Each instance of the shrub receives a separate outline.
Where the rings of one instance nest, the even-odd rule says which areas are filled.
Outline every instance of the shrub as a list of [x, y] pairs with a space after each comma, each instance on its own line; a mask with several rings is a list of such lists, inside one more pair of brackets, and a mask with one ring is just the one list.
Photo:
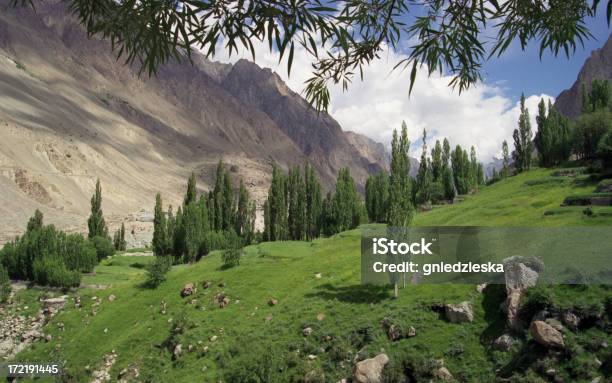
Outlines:
[[161, 283], [165, 281], [167, 272], [170, 270], [172, 262], [170, 257], [166, 256], [156, 256], [154, 261], [150, 263], [147, 267], [147, 279], [145, 285], [150, 288], [154, 288], [158, 287]]
[[90, 240], [96, 252], [98, 261], [110, 256], [115, 255], [115, 250], [114, 246], [112, 242], [108, 237], [100, 236], [96, 236], [90, 239]]
[[4, 267], [0, 264], [0, 303], [3, 303], [7, 301], [9, 296], [10, 296], [11, 288], [10, 281], [8, 273]]
[[222, 255], [223, 266], [227, 268], [238, 266], [240, 263], [240, 259], [242, 255], [242, 249], [235, 248], [231, 248], [224, 251]]
[[78, 287], [80, 283], [80, 272], [68, 270], [63, 262], [58, 258], [50, 256], [44, 256], [44, 257], [36, 259], [33, 264], [33, 281], [39, 284], [63, 288]]
[[98, 260], [96, 249], [91, 242], [86, 240], [80, 235], [76, 234], [66, 235], [62, 232], [60, 236], [63, 243], [63, 257], [65, 264], [68, 269], [87, 273], [92, 272]]

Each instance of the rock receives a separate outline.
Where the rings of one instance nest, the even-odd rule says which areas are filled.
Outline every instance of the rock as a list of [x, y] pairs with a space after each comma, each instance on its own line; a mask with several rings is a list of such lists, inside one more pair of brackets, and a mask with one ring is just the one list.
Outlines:
[[476, 287], [476, 291], [479, 293], [483, 293], [483, 292], [487, 286], [489, 284], [485, 283], [481, 283], [483, 284], [478, 284]]
[[322, 278], [322, 273], [316, 273], [315, 276], [315, 278], [320, 279]]
[[116, 298], [117, 297], [113, 294], [111, 294], [110, 296], [109, 294], [108, 300], [109, 302], [113, 302]]
[[53, 338], [51, 334], [47, 334], [45, 337], [45, 341], [47, 342], [51, 342]]
[[305, 375], [302, 381], [304, 383], [313, 383], [324, 382], [325, 380], [325, 376], [323, 372], [319, 370], [312, 370], [305, 374]]
[[381, 325], [382, 327], [385, 331], [389, 340], [392, 341], [397, 341], [404, 337], [402, 336], [404, 335], [399, 327], [400, 326], [395, 325], [389, 318], [386, 317], [381, 320]]
[[318, 313], [316, 317], [318, 321], [323, 321], [325, 318], [326, 317], [325, 314], [321, 313]]
[[434, 375], [440, 380], [443, 381], [451, 381], [454, 379], [452, 374], [450, 372], [446, 367], [441, 367], [436, 370]]
[[278, 300], [273, 298], [270, 298], [268, 301], [268, 305], [270, 306], [274, 306], [278, 304]]
[[229, 296], [228, 298], [223, 291], [220, 293], [219, 293], [214, 296], [214, 301], [217, 305], [218, 303], [219, 308], [224, 308], [228, 306], [230, 302]]
[[472, 322], [474, 318], [473, 311], [470, 303], [466, 301], [456, 304], [447, 304], [444, 306], [447, 319], [453, 323], [457, 323]]
[[205, 281], [202, 283], [202, 287], [205, 289], [207, 289], [211, 286], [211, 282], [209, 281]]
[[302, 330], [303, 337], [304, 336], [310, 336], [312, 334], [313, 330], [311, 327], [307, 327]]
[[407, 334], [405, 334], [409, 337], [413, 337], [416, 336], [416, 329], [412, 326], [411, 325], [408, 329]]
[[514, 343], [514, 339], [509, 335], [508, 334], [504, 334], [494, 340], [493, 345], [493, 346], [496, 350], [503, 351], [509, 351], [512, 347]]
[[313, 354], [309, 354], [307, 357], [307, 359], [312, 361], [313, 360], [317, 359], [317, 356]]
[[530, 327], [530, 332], [534, 339], [539, 343], [544, 346], [548, 348], [552, 348], [563, 349], [565, 346], [563, 337], [561, 333], [553, 327], [547, 323], [542, 321], [533, 321]]
[[527, 289], [536, 285], [539, 276], [538, 272], [526, 265], [522, 257], [512, 257], [504, 260], [504, 274], [507, 296], [505, 304], [505, 309], [507, 316], [507, 323], [510, 328], [514, 330], [520, 330], [520, 323], [518, 313], [519, 306], [521, 297]]
[[568, 328], [573, 331], [577, 331], [580, 325], [580, 318], [576, 315], [569, 311], [567, 311], [562, 314], [561, 319], [563, 323]]
[[389, 361], [387, 354], [382, 353], [373, 358], [367, 359], [356, 363], [353, 372], [353, 383], [382, 383], [382, 371]]
[[214, 335], [210, 337], [210, 341], [213, 342], [214, 342], [219, 338], [215, 335]]
[[182, 289], [180, 293], [183, 298], [194, 294], [195, 292], [195, 288], [193, 283], [187, 283]]
[[182, 354], [182, 344], [178, 343], [174, 348], [173, 353], [173, 358], [176, 359]]

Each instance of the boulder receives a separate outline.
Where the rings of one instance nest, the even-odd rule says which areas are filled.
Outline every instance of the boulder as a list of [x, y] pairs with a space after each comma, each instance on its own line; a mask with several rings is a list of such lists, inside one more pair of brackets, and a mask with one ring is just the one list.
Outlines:
[[518, 314], [519, 306], [521, 297], [527, 289], [536, 285], [539, 276], [538, 272], [527, 265], [526, 260], [521, 257], [512, 257], [504, 260], [504, 274], [507, 296], [505, 304], [505, 309], [507, 316], [507, 323], [510, 328], [514, 330], [520, 330], [521, 327]]
[[508, 334], [504, 334], [494, 340], [493, 345], [494, 348], [499, 351], [505, 351], [503, 352], [509, 351], [512, 347], [514, 343], [514, 339], [509, 335]]
[[568, 328], [573, 331], [579, 330], [578, 329], [580, 325], [580, 318], [576, 315], [569, 311], [567, 311], [562, 314], [561, 319], [563, 323]]
[[436, 370], [434, 375], [440, 380], [443, 381], [452, 381], [454, 378], [452, 374], [450, 372], [446, 367], [441, 367]]
[[410, 326], [407, 331], [407, 334], [405, 334], [409, 337], [413, 337], [416, 336], [416, 329], [412, 326]]
[[466, 301], [456, 304], [447, 304], [444, 306], [447, 319], [453, 323], [457, 323], [472, 322], [474, 318], [473, 310], [470, 303]]
[[542, 321], [533, 321], [530, 327], [530, 332], [533, 338], [539, 343], [545, 347], [552, 348], [563, 349], [565, 346], [563, 337], [561, 333], [553, 327], [547, 323]]
[[216, 294], [214, 298], [215, 303], [220, 307], [218, 308], [224, 308], [228, 306], [230, 302], [229, 296], [228, 298], [225, 294], [226, 293], [221, 292], [221, 293]]
[[195, 287], [193, 283], [187, 283], [182, 289], [180, 295], [181, 293], [181, 297], [186, 297], [194, 294], [195, 292]]
[[356, 363], [353, 372], [353, 383], [382, 383], [382, 371], [389, 361], [389, 357], [383, 353], [373, 357], [375, 358], [366, 359]]
[[307, 327], [302, 330], [303, 337], [304, 336], [310, 336], [312, 334], [313, 330], [311, 327]]

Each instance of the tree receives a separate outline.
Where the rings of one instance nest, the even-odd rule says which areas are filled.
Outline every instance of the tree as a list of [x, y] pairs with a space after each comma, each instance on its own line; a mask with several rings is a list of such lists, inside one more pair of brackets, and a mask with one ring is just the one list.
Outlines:
[[304, 212], [305, 188], [304, 181], [301, 175], [299, 167], [296, 166], [290, 169], [287, 182], [287, 195], [288, 225], [289, 235], [292, 240], [301, 240], [304, 236]]
[[582, 85], [582, 109], [583, 113], [589, 113], [597, 111], [597, 110], [606, 109], [610, 106], [612, 98], [612, 90], [609, 85], [609, 81], [604, 79], [594, 79], [591, 83], [591, 88], [588, 92], [584, 83]]
[[360, 224], [360, 201], [356, 189], [354, 181], [350, 174], [350, 169], [347, 167], [340, 170], [337, 178], [335, 192], [333, 198], [332, 208], [335, 225], [335, 232], [339, 232], [355, 228]]
[[319, 236], [320, 232], [320, 218], [322, 206], [321, 191], [321, 187], [319, 181], [316, 176], [314, 169], [310, 164], [304, 164], [305, 190], [305, 232], [307, 240], [311, 240]]
[[432, 176], [430, 171], [431, 169], [430, 163], [427, 157], [427, 142], [426, 144], [427, 134], [425, 128], [423, 131], [423, 140], [422, 153], [419, 166], [414, 193], [415, 193], [414, 202], [419, 205], [425, 204], [431, 201]]
[[532, 135], [530, 119], [528, 110], [525, 106], [525, 97], [522, 93], [520, 103], [520, 114], [518, 124], [519, 128], [514, 130], [513, 136], [515, 145], [515, 161], [516, 167], [519, 172], [525, 171], [531, 169], [531, 158], [533, 150]]
[[[314, 72], [306, 87], [306, 98], [319, 109], [326, 109], [330, 101], [328, 83], [341, 83], [346, 88], [356, 72], [364, 74], [364, 68], [379, 57], [386, 48], [398, 50], [409, 41], [416, 42], [407, 57], [398, 62], [397, 67], [410, 67], [409, 90], [413, 88], [418, 68], [425, 68], [430, 75], [448, 68], [453, 77], [449, 84], [462, 91], [481, 80], [482, 65], [489, 57], [503, 55], [514, 40], [524, 49], [539, 42], [540, 52], [549, 51], [556, 56], [560, 51], [569, 56], [580, 42], [591, 37], [586, 21], [597, 14], [599, 1], [526, 2], [518, 0], [504, 1], [484, 0], [468, 6], [463, 2], [436, 0], [421, 2], [383, 0], [374, 5], [363, 1], [329, 4], [314, 0], [295, 2], [290, 0], [246, 2], [238, 0], [219, 1], [123, 1], [101, 0], [94, 4], [83, 0], [67, 0], [67, 11], [75, 15], [90, 36], [95, 35], [107, 39], [127, 64], [133, 64], [153, 75], [161, 65], [175, 58], [190, 58], [196, 48], [212, 58], [221, 44], [231, 54], [242, 48], [255, 57], [257, 42], [266, 41], [270, 52], [276, 52], [287, 60], [287, 71], [291, 72], [296, 45], [302, 46], [311, 58]], [[32, 0], [14, 0], [13, 4], [34, 5]], [[489, 25], [495, 25], [496, 35], [491, 35]]]
[[5, 303], [8, 299], [10, 297], [11, 291], [11, 287], [9, 275], [7, 271], [4, 266], [0, 263], [0, 303]]
[[102, 191], [99, 178], [96, 183], [96, 186], [94, 194], [91, 199], [91, 211], [90, 216], [88, 220], [88, 237], [92, 238], [96, 236], [108, 237], [108, 233], [102, 211], [101, 207], [102, 201]]
[[163, 210], [163, 206], [162, 199], [160, 193], [156, 193], [156, 202], [154, 210], [154, 229], [152, 243], [153, 253], [158, 256], [166, 255], [168, 239], [167, 234], [167, 226], [166, 217]]
[[452, 171], [455, 187], [458, 194], [466, 194], [469, 192], [470, 184], [470, 163], [468, 157], [467, 151], [463, 150], [461, 146], [457, 145], [455, 149], [451, 154], [451, 159]]
[[444, 198], [450, 201], [454, 200], [456, 190], [454, 184], [453, 175], [449, 163], [451, 156], [450, 144], [446, 137], [443, 142], [442, 161], [443, 168], [442, 169], [442, 181], [444, 193]]
[[365, 192], [366, 196], [366, 209], [368, 216], [370, 222], [378, 222], [382, 223], [387, 221], [389, 205], [389, 177], [385, 171], [381, 171], [377, 175], [368, 177], [366, 184], [366, 188]]
[[284, 240], [288, 238], [287, 221], [286, 185], [286, 179], [279, 167], [275, 163], [273, 166], [271, 185], [268, 192], [267, 205], [266, 207], [268, 212], [267, 215], [268, 219], [265, 223], [266, 229], [265, 229], [268, 236], [267, 239], [271, 241]]
[[27, 226], [27, 232], [29, 232], [42, 228], [43, 224], [43, 215], [41, 211], [37, 209], [36, 209], [34, 214], [29, 220]]
[[475, 147], [471, 145], [470, 154], [469, 175], [469, 179], [470, 187], [474, 189], [477, 189], [480, 184], [479, 182], [478, 173], [478, 165]]
[[508, 145], [506, 140], [504, 140], [502, 144], [502, 150], [503, 162], [502, 173], [501, 178], [505, 178], [509, 176], [510, 168], [509, 169], [510, 163], [510, 157], [509, 152]]
[[116, 231], [113, 237], [113, 243], [115, 250], [120, 251], [125, 251], [127, 247], [127, 244], [125, 240], [125, 227], [124, 223], [122, 223], [120, 228]]
[[442, 147], [439, 140], [436, 140], [435, 146], [432, 150], [431, 155], [431, 159], [432, 181], [437, 182], [441, 180], [443, 168], [443, 156]]
[[408, 155], [410, 144], [408, 138], [406, 122], [402, 122], [401, 134], [398, 138], [397, 130], [393, 131], [392, 146], [391, 170], [389, 184], [389, 201], [388, 224], [392, 226], [408, 226], [412, 220], [414, 208], [411, 199], [412, 194], [411, 187], [411, 183], [409, 178], [410, 164]]
[[196, 201], [197, 196], [196, 183], [196, 178], [194, 173], [192, 172], [188, 180], [186, 193], [184, 199], [183, 205], [185, 206], [191, 203]]

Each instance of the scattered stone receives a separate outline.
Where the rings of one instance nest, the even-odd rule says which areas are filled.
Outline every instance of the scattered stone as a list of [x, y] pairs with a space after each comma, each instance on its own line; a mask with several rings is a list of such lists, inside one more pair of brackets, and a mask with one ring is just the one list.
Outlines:
[[405, 334], [409, 337], [413, 337], [416, 336], [416, 329], [412, 326], [410, 326], [407, 331], [407, 334]]
[[108, 328], [105, 328], [103, 331], [105, 334], [108, 333]]
[[470, 303], [466, 301], [456, 304], [447, 304], [444, 306], [447, 319], [453, 323], [458, 323], [471, 322], [474, 320], [474, 316], [472, 308]]
[[180, 293], [183, 298], [194, 294], [196, 290], [194, 284], [192, 283], [187, 283], [182, 289]]
[[126, 368], [120, 371], [119, 375], [118, 376], [118, 382], [121, 383], [125, 383], [138, 381], [139, 373], [139, 368], [135, 365], [131, 365]]
[[178, 343], [174, 348], [173, 353], [173, 357], [174, 359], [178, 359], [182, 353], [182, 344]]
[[441, 367], [436, 370], [435, 375], [439, 380], [444, 381], [451, 381], [454, 379], [452, 374], [450, 372], [446, 367]]
[[527, 289], [536, 285], [539, 276], [538, 272], [525, 264], [525, 260], [521, 257], [515, 256], [504, 260], [504, 274], [506, 287], [507, 297], [505, 305], [505, 309], [507, 316], [507, 322], [509, 327], [514, 330], [520, 330], [521, 325], [519, 320], [518, 311], [521, 297]]
[[478, 284], [476, 287], [477, 292], [479, 293], [483, 293], [483, 292], [486, 288], [488, 284], [486, 283], [481, 283], [483, 284]]
[[320, 279], [322, 278], [322, 273], [316, 273], [315, 276], [315, 278]]
[[211, 282], [209, 281], [205, 281], [202, 283], [202, 287], [205, 289], [207, 289], [211, 286]]
[[188, 346], [188, 352], [192, 352], [193, 350], [193, 346], [194, 345], [190, 344]]
[[104, 356], [104, 360], [102, 365], [99, 369], [92, 372], [93, 379], [90, 383], [102, 383], [106, 382], [111, 381], [110, 370], [111, 372], [112, 367], [115, 363], [117, 356], [114, 350], [112, 350], [111, 353]]
[[214, 342], [219, 338], [215, 335], [214, 335], [212, 336], [211, 336], [209, 340], [212, 342]]
[[494, 340], [493, 345], [496, 350], [507, 352], [511, 349], [514, 343], [514, 339], [508, 334], [504, 334]]
[[270, 306], [274, 306], [278, 304], [278, 300], [273, 298], [270, 298], [268, 301], [268, 305]]
[[309, 354], [307, 357], [307, 359], [312, 361], [313, 360], [317, 359], [317, 356], [313, 354]]
[[563, 323], [567, 327], [571, 330], [573, 331], [577, 331], [580, 325], [580, 318], [576, 315], [569, 311], [567, 311], [562, 314], [561, 319]]
[[387, 354], [382, 353], [373, 358], [363, 360], [356, 363], [353, 372], [353, 383], [382, 383], [382, 371], [389, 361]]
[[530, 332], [534, 339], [539, 343], [544, 346], [548, 348], [554, 348], [563, 349], [565, 346], [563, 337], [561, 333], [553, 327], [547, 323], [542, 321], [533, 321], [530, 327]]
[[47, 334], [45, 337], [45, 341], [47, 342], [51, 342], [53, 338], [51, 334]]
[[113, 302], [116, 298], [117, 297], [113, 294], [112, 294], [108, 296], [108, 300], [109, 302]]
[[214, 296], [214, 300], [217, 305], [222, 309], [228, 306], [230, 302], [230, 299], [226, 296], [224, 292], [220, 292]]
[[326, 317], [325, 314], [321, 313], [318, 313], [316, 317], [318, 321], [323, 321], [325, 318]]
[[218, 287], [223, 288], [227, 285], [226, 284], [225, 282], [222, 282], [218, 284]]
[[167, 304], [165, 300], [162, 300], [160, 303], [160, 313], [163, 315], [165, 315], [167, 310]]
[[302, 330], [302, 332], [303, 336], [307, 336], [306, 337], [311, 335], [313, 331], [314, 330], [310, 327], [307, 327]]

